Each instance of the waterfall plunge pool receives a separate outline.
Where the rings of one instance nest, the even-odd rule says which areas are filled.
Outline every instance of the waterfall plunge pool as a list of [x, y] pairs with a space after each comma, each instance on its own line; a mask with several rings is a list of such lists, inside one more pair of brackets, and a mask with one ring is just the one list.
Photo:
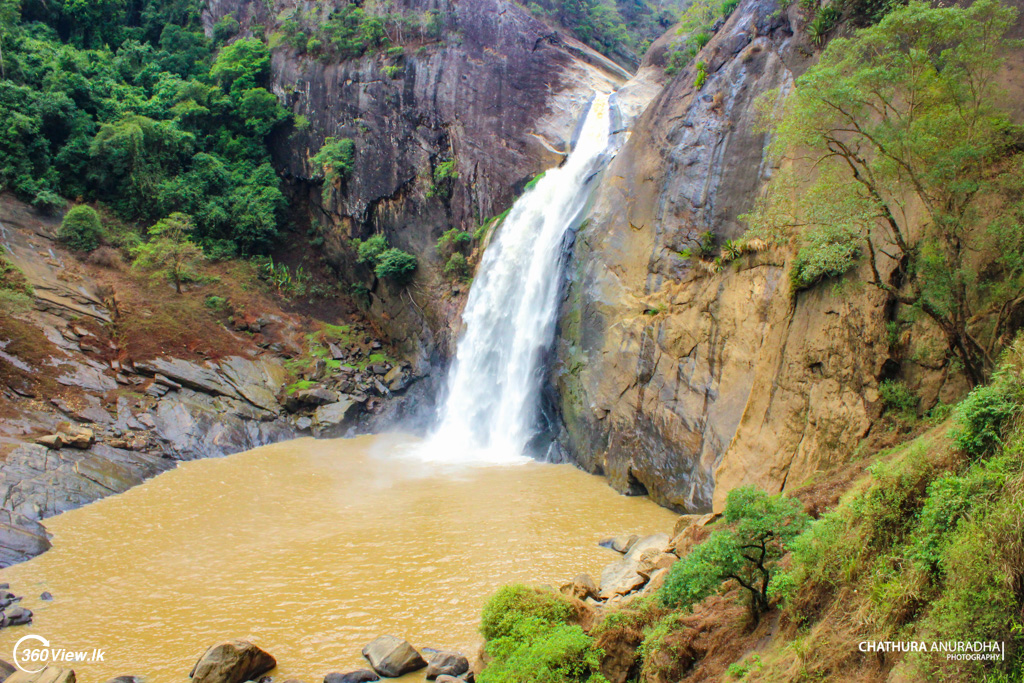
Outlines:
[[[415, 457], [416, 439], [395, 434], [344, 440], [299, 439], [219, 459], [188, 462], [129, 491], [46, 520], [55, 547], [43, 555], [0, 572], [35, 615], [33, 624], [0, 630], [0, 659], [8, 659], [17, 639], [37, 633], [58, 648], [105, 651], [105, 661], [74, 664], [79, 683], [101, 683], [117, 675], [139, 675], [149, 683], [185, 682], [192, 665], [208, 646], [233, 638], [251, 639], [279, 660], [273, 678], [318, 683], [327, 673], [365, 667], [360, 648], [379, 634], [394, 634], [417, 646], [460, 650], [472, 659], [480, 642], [477, 629], [481, 606], [495, 589], [512, 582], [558, 585], [584, 570], [595, 576], [618, 555], [596, 545], [604, 536], [669, 531], [676, 516], [645, 498], [620, 497], [602, 479], [571, 467], [526, 461], [506, 466], [444, 466]], [[51, 603], [38, 599], [45, 590], [54, 595]], [[424, 680], [422, 672], [405, 679]]]

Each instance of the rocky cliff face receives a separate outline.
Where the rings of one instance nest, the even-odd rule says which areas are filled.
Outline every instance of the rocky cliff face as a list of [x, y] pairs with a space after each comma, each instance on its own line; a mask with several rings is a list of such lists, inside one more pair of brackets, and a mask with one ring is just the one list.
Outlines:
[[[559, 162], [573, 135], [574, 128], [595, 87], [608, 91], [630, 75], [593, 50], [541, 23], [522, 8], [506, 0], [404, 0], [395, 4], [399, 11], [410, 13], [437, 12], [444, 22], [443, 37], [396, 50], [343, 61], [304, 56], [288, 46], [274, 49], [273, 88], [295, 113], [309, 118], [309, 129], [281, 133], [275, 148], [279, 167], [290, 180], [294, 194], [323, 228], [325, 255], [344, 281], [364, 283], [370, 291], [371, 312], [403, 350], [422, 361], [438, 350], [447, 351], [452, 338], [449, 327], [461, 304], [441, 275], [442, 264], [433, 247], [438, 237], [451, 226], [471, 231], [483, 221], [504, 211], [531, 176]], [[357, 264], [347, 240], [365, 237], [382, 232], [393, 245], [416, 254], [421, 262], [413, 287], [401, 291], [375, 279], [366, 267]], [[355, 169], [348, 181], [324, 195], [310, 159], [330, 135], [355, 141]], [[283, 0], [271, 4], [249, 0], [211, 0], [207, 20], [211, 23], [231, 12], [246, 25], [274, 26], [275, 15], [297, 4]], [[454, 161], [458, 177], [445, 192], [431, 192], [434, 170], [444, 161]], [[316, 2], [297, 3], [308, 11]]]
[[[767, 89], [788, 89], [813, 58], [813, 50], [794, 29], [797, 7], [782, 11], [768, 0], [745, 0], [696, 59], [707, 63], [707, 82], [698, 90], [693, 67], [679, 74], [652, 103], [638, 123], [628, 144], [607, 172], [588, 224], [577, 238], [554, 375], [564, 426], [562, 441], [573, 458], [586, 469], [605, 473], [619, 491], [648, 492], [659, 502], [687, 512], [721, 507], [728, 489], [750, 482], [773, 492], [801, 484], [819, 469], [847, 457], [877, 417], [877, 384], [893, 364], [885, 334], [886, 298], [870, 288], [849, 286], [839, 296], [828, 285], [792, 296], [785, 273], [787, 253], [763, 252], [734, 261], [717, 273], [680, 252], [697, 249], [702, 233], [711, 230], [717, 243], [738, 237], [745, 229], [741, 220], [772, 171], [765, 158], [766, 135], [758, 129], [754, 100]], [[962, 390], [963, 384], [941, 377], [931, 383], [931, 397]]]

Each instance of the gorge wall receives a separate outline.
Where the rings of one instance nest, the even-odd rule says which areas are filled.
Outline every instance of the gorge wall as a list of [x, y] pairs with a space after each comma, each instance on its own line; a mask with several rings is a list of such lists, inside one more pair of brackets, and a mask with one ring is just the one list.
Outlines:
[[730, 488], [751, 483], [773, 492], [801, 485], [818, 471], [848, 459], [880, 414], [877, 384], [896, 369], [911, 377], [926, 407], [966, 389], [962, 379], [941, 368], [902, 360], [885, 335], [891, 311], [885, 295], [863, 283], [865, 273], [849, 275], [838, 293], [835, 282], [793, 295], [786, 274], [789, 250], [760, 251], [717, 268], [681, 252], [698, 250], [702, 234], [710, 230], [718, 246], [746, 231], [740, 216], [750, 209], [772, 170], [766, 154], [768, 137], [759, 126], [755, 98], [771, 89], [787, 90], [814, 59], [815, 49], [798, 28], [802, 20], [796, 5], [782, 11], [773, 0], [745, 0], [695, 59], [706, 63], [707, 82], [698, 90], [694, 63], [668, 84], [639, 120], [626, 147], [608, 169], [587, 224], [576, 239], [553, 376], [564, 425], [561, 441], [571, 458], [590, 471], [604, 473], [619, 491], [649, 494], [659, 502], [682, 511], [720, 509]]

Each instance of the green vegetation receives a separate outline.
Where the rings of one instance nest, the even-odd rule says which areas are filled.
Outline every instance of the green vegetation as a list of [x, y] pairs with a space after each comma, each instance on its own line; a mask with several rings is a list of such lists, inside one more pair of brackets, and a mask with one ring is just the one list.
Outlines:
[[5, 315], [20, 313], [30, 310], [32, 306], [33, 289], [26, 279], [22, 271], [10, 260], [4, 247], [0, 244], [0, 312]]
[[726, 528], [714, 531], [710, 538], [673, 566], [660, 593], [662, 603], [671, 608], [687, 608], [716, 591], [723, 581], [733, 579], [747, 591], [752, 619], [756, 622], [769, 607], [769, 585], [779, 560], [787, 551], [792, 540], [804, 530], [809, 520], [800, 502], [781, 495], [770, 496], [750, 486], [729, 491], [724, 514]]
[[806, 29], [808, 36], [814, 44], [820, 46], [825, 42], [827, 36], [836, 26], [841, 18], [841, 14], [840, 10], [832, 6], [828, 6], [818, 9], [813, 19], [807, 24]]
[[164, 275], [173, 282], [177, 293], [182, 294], [182, 282], [195, 279], [196, 275], [194, 268], [204, 257], [203, 250], [189, 238], [195, 228], [189, 216], [181, 213], [173, 213], [169, 217], [158, 222], [149, 229], [149, 241], [137, 247], [134, 251], [135, 260], [133, 266], [141, 269], [154, 271], [157, 275]]
[[453, 279], [467, 279], [471, 274], [471, 268], [466, 256], [461, 253], [453, 253], [444, 266], [444, 271], [445, 275]]
[[328, 137], [321, 148], [312, 160], [316, 170], [316, 177], [324, 179], [323, 196], [326, 203], [332, 188], [344, 182], [351, 174], [354, 168], [355, 146], [353, 139]]
[[[268, 133], [287, 119], [287, 113], [265, 86], [269, 64], [268, 49], [257, 39], [240, 39], [218, 52], [201, 30], [201, 0], [61, 2], [15, 2], [3, 0], [0, 39], [0, 118], [6, 124], [0, 132], [0, 186], [45, 209], [59, 207], [64, 196], [104, 203], [117, 218], [149, 224], [179, 210], [191, 217], [195, 225], [194, 240], [204, 245], [223, 240], [245, 254], [266, 249], [276, 237], [284, 201], [264, 143]], [[219, 23], [221, 42], [233, 27]]]
[[456, 166], [456, 162], [454, 159], [438, 163], [434, 170], [432, 175], [433, 183], [427, 194], [428, 197], [440, 197], [446, 199], [450, 197], [452, 192], [454, 182], [459, 176]]
[[356, 249], [358, 262], [370, 266], [378, 278], [389, 280], [400, 286], [408, 284], [412, 279], [419, 262], [414, 255], [396, 248], [390, 247], [386, 237], [379, 233], [365, 240], [353, 240], [352, 245]]
[[593, 640], [579, 625], [570, 624], [576, 612], [569, 602], [556, 593], [539, 590], [520, 585], [501, 588], [487, 603], [482, 614], [481, 632], [486, 641], [486, 653], [493, 659], [477, 679], [482, 683], [515, 683], [526, 680], [542, 683], [607, 683], [598, 672], [602, 652], [594, 647]]
[[879, 385], [879, 396], [885, 410], [905, 418], [916, 418], [920, 399], [904, 382], [896, 380], [883, 380]]
[[[991, 385], [977, 388], [957, 409], [950, 440], [943, 426], [899, 449], [871, 468], [869, 480], [834, 510], [821, 517], [793, 543], [792, 590], [785, 601], [787, 614], [807, 632], [814, 632], [814, 625], [829, 618], [828, 631], [841, 633], [852, 617], [867, 629], [858, 637], [870, 640], [1006, 641], [1006, 662], [952, 662], [933, 654], [912, 655], [909, 676], [922, 680], [1019, 680], [1024, 666], [1018, 645], [1022, 596], [1016, 588], [1024, 578], [1024, 558], [1020, 544], [1024, 523], [1022, 502], [1024, 437], [1017, 419], [1024, 393], [1020, 370], [1024, 361], [1024, 344], [1020, 338], [1009, 347]], [[836, 642], [811, 637], [801, 648], [801, 658], [814, 662], [821, 677], [842, 672], [847, 654], [835, 652]], [[805, 670], [790, 654], [784, 654], [774, 665]], [[844, 617], [829, 613], [840, 600]]]
[[398, 285], [405, 285], [412, 281], [414, 273], [418, 266], [417, 256], [396, 248], [390, 248], [379, 255], [374, 271], [378, 278], [390, 280]]
[[423, 45], [439, 41], [444, 37], [448, 21], [444, 14], [436, 10], [421, 12], [381, 7], [374, 9], [354, 3], [344, 3], [339, 6], [326, 3], [318, 3], [306, 8], [287, 8], [276, 17], [278, 31], [271, 39], [274, 44], [282, 42], [298, 51], [325, 61], [356, 58], [386, 49], [389, 55], [401, 54], [403, 45]]
[[84, 252], [90, 252], [98, 247], [103, 236], [103, 230], [99, 214], [92, 207], [84, 205], [78, 205], [69, 210], [62, 221], [57, 238], [71, 249]]
[[[869, 281], [900, 307], [924, 314], [948, 342], [948, 354], [963, 366], [972, 383], [981, 384], [992, 368], [1024, 285], [1024, 153], [1020, 153], [1020, 132], [1001, 103], [998, 71], [1010, 42], [1005, 37], [1017, 13], [993, 0], [983, 0], [968, 7], [935, 7], [916, 1], [887, 15], [879, 24], [829, 44], [818, 63], [799, 78], [778, 119], [770, 121], [777, 155], [793, 151], [803, 162], [792, 172], [777, 173], [767, 194], [748, 218], [752, 236], [780, 245], [794, 241], [801, 246], [792, 278], [797, 290], [846, 271], [862, 253], [870, 269]], [[777, 103], [771, 95], [762, 103], [766, 116]], [[904, 210], [910, 204], [922, 207], [920, 216]], [[887, 264], [895, 264], [896, 273], [887, 275]]]

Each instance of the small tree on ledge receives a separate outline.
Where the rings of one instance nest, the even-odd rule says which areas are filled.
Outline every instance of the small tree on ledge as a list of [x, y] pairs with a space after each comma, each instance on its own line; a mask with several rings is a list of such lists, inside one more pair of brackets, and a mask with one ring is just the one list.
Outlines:
[[751, 615], [755, 624], [769, 608], [768, 588], [771, 577], [790, 544], [807, 526], [810, 520], [799, 501], [779, 494], [772, 496], [752, 487], [743, 487], [729, 492], [724, 515], [725, 528], [712, 533], [710, 537], [673, 566], [661, 591], [661, 600], [668, 607], [687, 608], [714, 593], [724, 581], [734, 580], [749, 593]]
[[133, 267], [154, 271], [154, 275], [165, 275], [174, 283], [177, 293], [182, 294], [182, 282], [194, 278], [194, 268], [204, 257], [203, 250], [189, 238], [194, 227], [191, 217], [185, 214], [176, 212], [158, 222], [149, 229], [150, 241], [135, 249]]

